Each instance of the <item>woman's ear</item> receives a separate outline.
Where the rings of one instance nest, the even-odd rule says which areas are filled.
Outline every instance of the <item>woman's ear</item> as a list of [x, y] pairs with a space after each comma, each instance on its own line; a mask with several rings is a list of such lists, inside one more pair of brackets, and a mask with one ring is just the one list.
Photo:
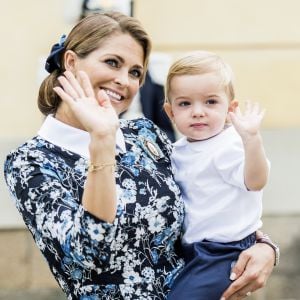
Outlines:
[[65, 70], [70, 71], [73, 73], [75, 73], [76, 66], [76, 62], [78, 58], [75, 52], [71, 50], [67, 50], [64, 54], [64, 64]]
[[163, 106], [164, 110], [171, 121], [173, 121], [173, 115], [174, 117], [173, 113], [172, 108], [170, 103], [166, 102], [165, 102]]

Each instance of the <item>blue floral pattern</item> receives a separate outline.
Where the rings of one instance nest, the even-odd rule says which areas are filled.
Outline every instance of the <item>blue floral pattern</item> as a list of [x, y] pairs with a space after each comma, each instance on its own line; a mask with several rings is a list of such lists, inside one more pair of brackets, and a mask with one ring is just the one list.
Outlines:
[[[125, 139], [127, 151], [117, 155], [116, 183], [118, 196], [117, 216], [113, 224], [106, 223], [84, 210], [80, 202], [83, 192], [88, 162], [83, 157], [59, 147], [37, 136], [9, 154], [5, 163], [5, 178], [16, 205], [39, 248], [47, 260], [53, 274], [69, 299], [91, 300], [108, 299], [165, 299], [172, 283], [183, 266], [183, 260], [174, 252], [174, 244], [181, 232], [184, 212], [179, 190], [173, 179], [169, 155], [171, 151], [171, 146], [166, 137], [151, 121], [143, 118], [132, 121], [121, 121], [121, 126]], [[156, 159], [141, 145], [145, 139], [160, 149], [160, 157]]]

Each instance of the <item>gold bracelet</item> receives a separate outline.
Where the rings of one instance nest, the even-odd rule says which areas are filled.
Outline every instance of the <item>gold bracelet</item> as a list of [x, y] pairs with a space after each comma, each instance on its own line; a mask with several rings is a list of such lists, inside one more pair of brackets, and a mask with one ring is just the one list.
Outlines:
[[92, 163], [89, 163], [88, 172], [94, 172], [102, 170], [106, 167], [111, 167], [112, 171], [113, 171], [116, 166], [116, 165], [115, 161], [114, 163], [107, 163], [96, 165]]

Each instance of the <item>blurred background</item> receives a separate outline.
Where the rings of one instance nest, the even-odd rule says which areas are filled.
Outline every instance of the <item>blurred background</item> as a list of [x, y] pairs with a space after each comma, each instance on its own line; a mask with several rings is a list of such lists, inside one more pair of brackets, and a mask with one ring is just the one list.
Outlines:
[[[269, 234], [281, 248], [281, 263], [275, 269], [265, 288], [251, 298], [258, 300], [300, 300], [300, 192], [298, 188], [300, 140], [300, 0], [275, 1], [271, 0], [225, 0], [135, 0], [131, 1], [119, 0], [94, 1], [90, 0], [86, 10], [115, 8], [138, 18], [152, 37], [154, 49], [150, 64], [150, 74], [156, 89], [161, 88], [170, 62], [182, 53], [199, 49], [203, 49], [219, 53], [232, 67], [236, 77], [236, 98], [242, 102], [247, 99], [258, 100], [267, 111], [262, 130], [267, 153], [272, 165], [270, 179], [265, 191], [264, 198], [263, 231]], [[46, 74], [43, 68], [44, 61], [52, 45], [57, 42], [63, 33], [68, 33], [70, 29], [80, 17], [83, 7], [83, 0], [1, 0], [0, 30], [1, 34], [0, 61], [0, 106], [1, 110], [0, 127], [0, 149], [1, 171], [3, 175], [3, 162], [8, 152], [36, 134], [43, 120], [37, 108], [36, 101], [39, 84]], [[16, 210], [8, 193], [1, 174], [0, 182], [0, 299], [11, 300], [25, 299], [40, 300], [65, 299], [51, 275], [45, 262], [38, 251]], [[159, 100], [154, 110], [157, 118], [163, 118]], [[147, 115], [147, 111], [138, 106], [137, 112]], [[165, 130], [170, 130], [170, 124], [162, 123], [162, 127], [166, 126]], [[146, 97], [141, 92], [139, 98]]]

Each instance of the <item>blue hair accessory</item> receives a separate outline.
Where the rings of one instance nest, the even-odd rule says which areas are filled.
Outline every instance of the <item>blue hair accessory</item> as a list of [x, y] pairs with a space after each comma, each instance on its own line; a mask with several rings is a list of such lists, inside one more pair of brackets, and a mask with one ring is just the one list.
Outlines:
[[59, 69], [61, 68], [60, 63], [60, 58], [61, 54], [64, 49], [64, 43], [66, 39], [66, 35], [65, 34], [61, 36], [59, 43], [54, 44], [51, 49], [51, 51], [46, 61], [45, 68], [47, 72], [52, 73], [54, 70]]

